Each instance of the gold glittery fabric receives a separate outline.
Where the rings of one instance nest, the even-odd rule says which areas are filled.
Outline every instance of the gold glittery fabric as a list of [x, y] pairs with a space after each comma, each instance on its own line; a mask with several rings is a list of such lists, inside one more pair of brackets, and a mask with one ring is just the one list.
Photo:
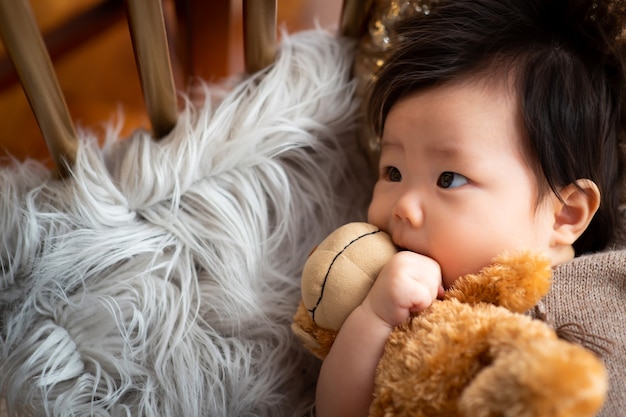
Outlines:
[[[374, 79], [376, 73], [383, 64], [397, 41], [397, 37], [393, 28], [397, 22], [406, 17], [420, 13], [428, 15], [432, 6], [440, 0], [375, 0], [371, 2], [365, 33], [359, 40], [357, 51], [355, 57], [354, 72], [358, 82], [358, 91], [361, 97], [365, 98], [370, 84]], [[361, 138], [361, 144], [367, 153], [373, 168], [377, 166], [378, 155], [380, 147], [379, 140], [365, 122]], [[365, 102], [362, 108], [365, 112]]]

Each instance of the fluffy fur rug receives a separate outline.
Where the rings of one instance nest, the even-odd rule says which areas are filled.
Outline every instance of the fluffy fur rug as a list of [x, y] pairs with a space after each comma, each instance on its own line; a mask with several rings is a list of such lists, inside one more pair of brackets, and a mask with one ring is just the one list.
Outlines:
[[277, 62], [265, 72], [243, 81], [217, 101], [213, 87], [205, 87], [205, 101], [187, 104], [174, 131], [162, 141], [155, 141], [144, 131], [122, 141], [112, 129], [103, 148], [91, 134], [82, 131], [76, 166], [70, 179], [57, 181], [42, 165], [32, 161], [14, 163], [0, 170], [0, 391], [10, 413], [22, 415], [238, 416], [302, 416], [310, 411], [318, 365], [291, 333], [290, 324], [300, 298], [299, 281], [302, 265], [310, 250], [337, 225], [363, 217], [370, 190], [366, 161], [355, 146], [359, 108], [350, 76], [352, 45], [320, 29], [283, 38]]

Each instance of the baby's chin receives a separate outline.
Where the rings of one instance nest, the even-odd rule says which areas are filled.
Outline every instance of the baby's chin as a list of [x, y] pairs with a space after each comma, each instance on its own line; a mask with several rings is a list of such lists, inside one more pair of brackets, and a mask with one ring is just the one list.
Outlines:
[[440, 263], [442, 270], [442, 281], [444, 289], [447, 290], [452, 287], [457, 280], [462, 277], [471, 274], [476, 274], [480, 272], [486, 265], [470, 268], [451, 270], [453, 269], [448, 270]]
[[444, 290], [448, 290], [450, 288], [455, 284], [453, 283], [461, 277], [459, 276], [458, 276], [455, 278], [451, 278], [444, 276], [442, 280], [443, 284]]

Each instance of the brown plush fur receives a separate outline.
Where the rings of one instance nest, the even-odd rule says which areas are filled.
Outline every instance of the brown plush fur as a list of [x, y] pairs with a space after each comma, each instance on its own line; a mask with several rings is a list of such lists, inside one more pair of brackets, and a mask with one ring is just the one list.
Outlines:
[[591, 353], [580, 347], [558, 339], [555, 332], [544, 323], [493, 304], [512, 305], [520, 311], [528, 310], [547, 292], [550, 274], [549, 264], [528, 253], [512, 257], [501, 257], [479, 274], [463, 277], [457, 283], [454, 290], [447, 293], [444, 301], [437, 301], [427, 310], [399, 326], [390, 336], [376, 376], [376, 388], [370, 416], [493, 416], [564, 417], [593, 416], [602, 405], [607, 387], [606, 376], [602, 363]]
[[[374, 397], [370, 410], [370, 417], [430, 416], [505, 417], [588, 417], [595, 415], [604, 402], [607, 389], [607, 374], [601, 361], [593, 354], [580, 346], [558, 339], [555, 331], [546, 324], [521, 313], [533, 307], [547, 292], [550, 286], [551, 270], [547, 259], [532, 253], [502, 255], [479, 273], [459, 278], [452, 289], [448, 290], [444, 300], [438, 300], [428, 309], [412, 317], [393, 331], [377, 368]], [[310, 317], [302, 302], [294, 319], [294, 331], [304, 340], [307, 347], [322, 359], [326, 355], [337, 331], [320, 328]]]
[[314, 322], [302, 301], [300, 301], [298, 308], [294, 317], [294, 322], [291, 327], [293, 332], [299, 337], [305, 347], [317, 357], [321, 359], [325, 358], [328, 353], [337, 334], [337, 331], [320, 327]]

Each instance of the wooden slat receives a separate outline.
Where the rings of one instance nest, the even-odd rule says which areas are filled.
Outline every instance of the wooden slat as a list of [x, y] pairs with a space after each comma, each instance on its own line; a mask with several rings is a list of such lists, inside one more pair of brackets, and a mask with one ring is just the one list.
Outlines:
[[176, 124], [178, 115], [178, 110], [175, 84], [169, 54], [169, 50], [161, 0], [127, 0], [127, 11], [130, 31], [146, 107], [155, 137], [160, 138], [168, 134]]
[[344, 0], [341, 13], [339, 33], [343, 36], [358, 38], [364, 33], [367, 15], [373, 0]]
[[26, 95], [60, 175], [66, 177], [69, 173], [69, 169], [75, 162], [77, 146], [77, 135], [48, 53], [28, 0], [0, 0], [0, 35], [9, 56], [14, 64]]
[[244, 47], [244, 51], [245, 69], [247, 73], [251, 74], [263, 69], [274, 62], [276, 55], [276, 38], [277, 4], [276, 0], [244, 0], [243, 7]]

